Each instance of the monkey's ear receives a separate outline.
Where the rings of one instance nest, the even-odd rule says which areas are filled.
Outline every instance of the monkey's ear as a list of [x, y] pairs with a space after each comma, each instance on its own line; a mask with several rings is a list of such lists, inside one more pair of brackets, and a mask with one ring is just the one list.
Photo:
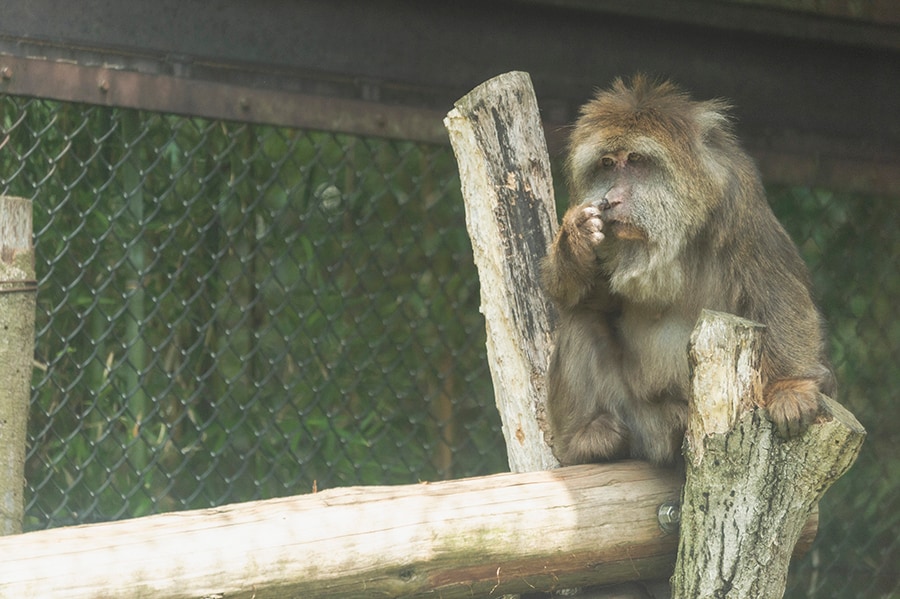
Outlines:
[[701, 139], [708, 144], [717, 145], [716, 141], [723, 141], [734, 142], [732, 127], [732, 121], [729, 113], [731, 106], [723, 100], [716, 99], [702, 102], [696, 102], [694, 119], [698, 126]]
[[734, 171], [730, 156], [735, 156], [737, 141], [732, 130], [732, 122], [728, 112], [730, 108], [729, 104], [720, 99], [694, 103], [694, 118], [699, 136], [697, 148], [698, 152], [698, 157], [703, 166], [702, 171], [706, 173], [708, 179], [718, 191], [717, 195], [721, 198], [727, 189], [734, 187]]

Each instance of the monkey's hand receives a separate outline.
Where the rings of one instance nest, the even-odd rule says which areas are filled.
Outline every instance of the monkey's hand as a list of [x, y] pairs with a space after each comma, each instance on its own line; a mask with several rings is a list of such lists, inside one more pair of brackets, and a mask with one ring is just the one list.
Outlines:
[[767, 385], [764, 394], [769, 417], [775, 425], [777, 433], [784, 439], [790, 439], [803, 434], [819, 413], [818, 395], [819, 391], [817, 382], [809, 379], [786, 379], [774, 381]]
[[557, 243], [557, 251], [566, 251], [573, 260], [592, 264], [595, 259], [595, 250], [605, 237], [602, 231], [603, 224], [600, 217], [601, 211], [599, 207], [590, 204], [571, 207], [565, 214], [562, 221], [560, 234]]
[[565, 214], [555, 240], [542, 264], [542, 278], [545, 288], [559, 306], [567, 308], [576, 305], [591, 289], [595, 288], [599, 275], [599, 263], [597, 259], [596, 250], [604, 239], [599, 208], [591, 205], [583, 205], [570, 208]]

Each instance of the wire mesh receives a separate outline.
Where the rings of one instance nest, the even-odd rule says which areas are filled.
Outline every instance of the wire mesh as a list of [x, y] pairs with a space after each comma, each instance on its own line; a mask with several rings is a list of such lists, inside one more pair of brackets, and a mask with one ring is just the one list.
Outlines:
[[27, 467], [29, 527], [56, 526], [296, 493], [338, 485], [409, 482], [499, 471], [505, 462], [485, 359], [476, 277], [464, 225], [453, 159], [445, 148], [340, 135], [6, 98], [3, 190], [34, 198], [39, 272], [38, 355], [47, 368], [36, 378]]
[[[39, 283], [37, 349], [27, 465], [27, 529], [36, 529], [294, 494], [340, 485], [405, 483], [505, 471], [507, 467], [485, 356], [483, 319], [478, 310], [478, 284], [464, 223], [455, 162], [449, 147], [1, 96], [0, 192], [33, 198]], [[900, 595], [900, 462], [896, 459], [898, 407], [890, 393], [900, 385], [897, 367], [900, 229], [890, 198], [871, 198], [803, 188], [772, 189], [773, 204], [809, 262], [829, 324], [841, 398], [870, 432], [858, 464], [824, 497], [819, 536], [811, 552], [793, 567], [789, 597], [892, 597]]]

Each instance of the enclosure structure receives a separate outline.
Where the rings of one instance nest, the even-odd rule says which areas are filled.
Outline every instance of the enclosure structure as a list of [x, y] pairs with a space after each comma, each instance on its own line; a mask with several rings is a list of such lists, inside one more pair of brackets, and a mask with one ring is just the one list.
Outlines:
[[[540, 428], [540, 411], [549, 347], [549, 318], [536, 286], [543, 244], [521, 243], [527, 230], [551, 237], [555, 222], [549, 165], [536, 102], [527, 73], [510, 73], [483, 84], [458, 103], [445, 120], [459, 161], [467, 219], [482, 288], [482, 306], [488, 325], [488, 354], [512, 470], [537, 471], [423, 485], [337, 489], [281, 500], [272, 500], [12, 536], [0, 541], [0, 552], [11, 556], [0, 565], [0, 593], [12, 596], [73, 597], [281, 597], [286, 595], [352, 597], [441, 595], [448, 598], [556, 590], [605, 583], [606, 589], [588, 593], [592, 599], [623, 596], [608, 583], [667, 577], [671, 570], [675, 520], [664, 506], [677, 506], [681, 483], [677, 472], [631, 461], [556, 470]], [[808, 520], [823, 492], [854, 462], [865, 432], [852, 416], [827, 397], [820, 418], [802, 438], [782, 443], [773, 438], [773, 427], [752, 402], [757, 395], [760, 327], [731, 316], [703, 313], [691, 342], [694, 385], [686, 454], [688, 470], [680, 507], [687, 516], [681, 528], [673, 591], [675, 597], [717, 596], [725, 590], [735, 597], [782, 596], [792, 548], [814, 529], [816, 518]], [[709, 413], [733, 413], [735, 422], [709, 424]], [[747, 461], [746, 469], [718, 467]], [[30, 345], [33, 331], [17, 335]]]
[[490, 3], [419, 10], [407, 2], [365, 3], [339, 11], [322, 2], [277, 2], [249, 13], [244, 2], [222, 2], [215, 12], [176, 3], [142, 7], [123, 3], [63, 16], [33, 1], [9, 7], [1, 24], [2, 192], [34, 199], [39, 293], [35, 391], [30, 427], [26, 528], [33, 529], [276, 496], [341, 485], [409, 482], [499, 471], [506, 467], [484, 354], [478, 294], [453, 163], [440, 121], [453, 101], [483, 79], [514, 67], [532, 72], [555, 157], [577, 106], [610, 77], [640, 69], [673, 77], [700, 97], [725, 96], [735, 104], [739, 133], [759, 160], [776, 208], [810, 263], [829, 326], [841, 397], [870, 431], [858, 467], [825, 499], [819, 543], [799, 569], [794, 589], [800, 596], [850, 589], [871, 595], [895, 590], [897, 473], [889, 444], [896, 409], [887, 390], [896, 386], [897, 224], [891, 201], [897, 192], [897, 26], [892, 14], [774, 12], [761, 3], [703, 3], [705, 11], [613, 6], [588, 11], [574, 3]]

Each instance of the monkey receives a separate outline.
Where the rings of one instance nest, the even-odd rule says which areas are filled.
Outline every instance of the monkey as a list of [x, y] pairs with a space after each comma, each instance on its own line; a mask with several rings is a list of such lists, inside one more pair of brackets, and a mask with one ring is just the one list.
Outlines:
[[788, 440], [802, 434], [818, 414], [818, 392], [833, 393], [833, 376], [825, 356], [824, 321], [814, 302], [810, 275], [796, 247], [769, 207], [759, 172], [734, 136], [729, 105], [721, 100], [696, 101], [676, 84], [637, 74], [628, 81], [619, 78], [582, 107], [571, 134], [566, 165], [571, 202], [540, 266], [542, 285], [557, 310], [556, 340], [549, 364], [547, 410], [553, 452], [562, 465], [635, 458], [666, 466], [680, 461], [686, 423], [689, 386], [688, 341], [702, 308], [728, 312], [765, 324], [760, 368], [765, 409], [779, 436]]

